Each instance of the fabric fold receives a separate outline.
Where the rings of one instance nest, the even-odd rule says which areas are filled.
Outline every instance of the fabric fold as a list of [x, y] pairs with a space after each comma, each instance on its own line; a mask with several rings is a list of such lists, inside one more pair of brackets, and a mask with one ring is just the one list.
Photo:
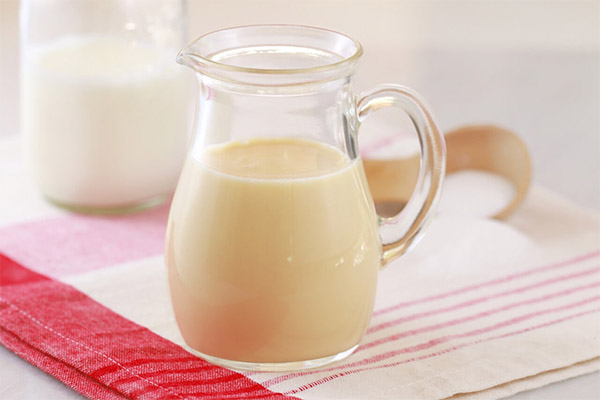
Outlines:
[[0, 302], [0, 339], [2, 344], [20, 356], [88, 397], [96, 399], [139, 398], [150, 399], [245, 399], [249, 398], [272, 399], [291, 398], [271, 391], [241, 374], [209, 363], [187, 352], [179, 346], [124, 318], [69, 285], [44, 277], [28, 269], [5, 256], [0, 254], [2, 276]]

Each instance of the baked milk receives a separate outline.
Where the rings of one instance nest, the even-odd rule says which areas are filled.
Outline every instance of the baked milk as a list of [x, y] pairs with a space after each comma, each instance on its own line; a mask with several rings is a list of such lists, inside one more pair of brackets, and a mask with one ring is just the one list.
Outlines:
[[316, 142], [297, 139], [255, 139], [248, 141], [209, 146], [199, 155], [190, 154], [185, 164], [172, 206], [167, 235], [167, 261], [171, 294], [178, 325], [187, 344], [200, 353], [229, 360], [272, 363], [314, 359], [333, 355], [349, 349], [358, 344], [368, 324], [373, 305], [381, 250], [375, 213], [360, 159], [352, 161], [338, 149]]
[[24, 58], [22, 77], [22, 119], [28, 167], [41, 191], [52, 200], [69, 205], [96, 207], [113, 207], [133, 204], [172, 191], [185, 157], [189, 118], [188, 82], [183, 70], [174, 61], [176, 52], [149, 46], [132, 46], [127, 41], [100, 36], [68, 38], [33, 49]]

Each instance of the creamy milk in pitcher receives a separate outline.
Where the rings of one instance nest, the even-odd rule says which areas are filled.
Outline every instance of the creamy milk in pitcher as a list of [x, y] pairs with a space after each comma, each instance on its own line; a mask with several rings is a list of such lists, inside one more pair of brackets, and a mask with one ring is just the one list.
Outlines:
[[[362, 51], [359, 43], [344, 35], [323, 29], [295, 26], [249, 26], [218, 31], [201, 37], [180, 53], [178, 60], [196, 70], [200, 88], [194, 139], [175, 193], [168, 224], [166, 256], [172, 300], [178, 325], [187, 344], [205, 359], [231, 367], [261, 370], [285, 370], [315, 367], [346, 357], [357, 347], [369, 323], [373, 307], [379, 267], [403, 253], [414, 242], [429, 219], [439, 196], [445, 162], [444, 141], [425, 105], [416, 93], [397, 85], [383, 85], [357, 99], [351, 91], [351, 78]], [[393, 105], [402, 108], [412, 117], [422, 145], [422, 167], [415, 194], [401, 214], [393, 218], [379, 218], [375, 212], [357, 146], [357, 126], [374, 110]]]

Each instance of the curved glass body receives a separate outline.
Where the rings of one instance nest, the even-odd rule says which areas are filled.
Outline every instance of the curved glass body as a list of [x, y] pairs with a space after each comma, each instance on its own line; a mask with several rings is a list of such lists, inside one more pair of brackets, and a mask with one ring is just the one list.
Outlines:
[[[343, 34], [316, 28], [277, 25], [241, 27], [215, 32], [201, 37], [181, 52], [178, 61], [196, 70], [200, 88], [193, 141], [173, 200], [167, 232], [166, 256], [172, 300], [179, 328], [188, 345], [208, 360], [231, 367], [264, 370], [284, 370], [314, 367], [345, 357], [356, 348], [368, 326], [374, 303], [378, 271], [386, 257], [378, 231], [379, 224], [397, 225], [392, 219], [384, 221], [376, 216], [357, 146], [357, 133], [361, 111], [368, 112], [373, 105], [360, 106], [352, 92], [352, 75], [362, 51], [360, 44]], [[429, 177], [422, 194], [435, 204], [440, 168], [432, 181]], [[410, 228], [419, 232], [424, 221], [409, 215]], [[440, 133], [425, 129], [434, 139], [424, 138], [429, 144], [439, 144]], [[398, 231], [398, 239], [417, 235]], [[444, 164], [436, 152], [435, 162]], [[372, 93], [366, 100], [380, 97]]]

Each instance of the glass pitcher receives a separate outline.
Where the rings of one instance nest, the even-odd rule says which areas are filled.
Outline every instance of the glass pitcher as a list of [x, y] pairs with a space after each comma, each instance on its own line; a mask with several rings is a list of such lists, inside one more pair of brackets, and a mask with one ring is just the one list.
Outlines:
[[[379, 268], [411, 248], [430, 219], [439, 197], [445, 166], [444, 140], [423, 100], [413, 91], [398, 85], [382, 85], [358, 97], [352, 93], [352, 76], [362, 52], [360, 44], [346, 35], [327, 30], [302, 26], [268, 25], [226, 29], [202, 36], [180, 52], [177, 61], [196, 70], [199, 86], [194, 137], [173, 199], [167, 231], [166, 257], [172, 301], [178, 325], [187, 344], [203, 358], [228, 367], [255, 370], [291, 370], [315, 367], [346, 357], [356, 349], [368, 325], [372, 313]], [[421, 144], [421, 169], [414, 195], [400, 214], [391, 218], [377, 217], [356, 142], [359, 124], [374, 111], [389, 106], [401, 107], [414, 122]]]
[[43, 195], [52, 202], [72, 210], [88, 212], [122, 212], [154, 205], [168, 199], [175, 187], [186, 153], [192, 109], [189, 105], [188, 90], [193, 80], [189, 71], [173, 62], [174, 56], [185, 42], [184, 0], [92, 0], [84, 1], [62, 0], [21, 0], [21, 116], [26, 165], [30, 175]]

